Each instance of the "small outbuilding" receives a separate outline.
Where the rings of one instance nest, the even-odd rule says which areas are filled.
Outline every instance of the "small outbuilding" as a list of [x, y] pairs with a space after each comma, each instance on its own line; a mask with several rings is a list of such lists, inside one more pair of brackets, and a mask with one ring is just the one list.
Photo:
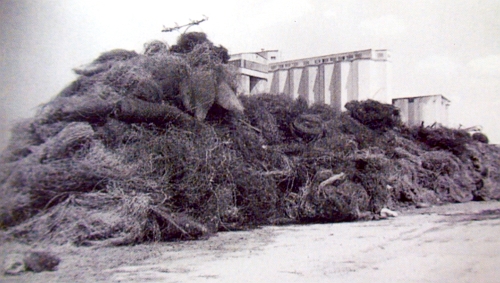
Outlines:
[[393, 98], [392, 103], [395, 107], [399, 108], [402, 122], [409, 126], [422, 125], [422, 123], [426, 126], [437, 125], [448, 126], [448, 111], [451, 101], [439, 93], [435, 95], [430, 95], [413, 97]]

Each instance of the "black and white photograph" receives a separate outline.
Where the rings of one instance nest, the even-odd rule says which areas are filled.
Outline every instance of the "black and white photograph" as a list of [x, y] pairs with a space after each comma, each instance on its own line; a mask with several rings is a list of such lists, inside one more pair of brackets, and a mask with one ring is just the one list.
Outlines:
[[167, 283], [312, 282], [436, 282], [498, 282], [500, 275], [500, 0], [184, 0], [0, 0], [0, 282], [163, 282]]

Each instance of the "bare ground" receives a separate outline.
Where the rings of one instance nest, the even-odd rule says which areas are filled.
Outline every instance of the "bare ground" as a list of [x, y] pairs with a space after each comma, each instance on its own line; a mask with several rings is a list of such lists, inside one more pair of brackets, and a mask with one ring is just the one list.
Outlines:
[[312, 282], [498, 282], [500, 272], [500, 202], [470, 202], [401, 212], [399, 217], [379, 221], [313, 225], [269, 227], [247, 231], [220, 233], [207, 240], [199, 241], [147, 244], [128, 247], [108, 247], [104, 248], [64, 246], [28, 246], [15, 243], [4, 243], [0, 245], [0, 257], [2, 261], [10, 254], [23, 252], [32, 249], [50, 250], [58, 255], [62, 260], [57, 271], [37, 273], [27, 272], [17, 276], [0, 276], [0, 282]]

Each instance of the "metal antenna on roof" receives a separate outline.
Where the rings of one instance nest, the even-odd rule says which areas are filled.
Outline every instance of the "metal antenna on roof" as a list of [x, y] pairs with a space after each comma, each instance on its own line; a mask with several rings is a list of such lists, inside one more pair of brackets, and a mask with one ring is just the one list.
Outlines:
[[162, 32], [171, 32], [175, 30], [179, 31], [180, 30], [183, 28], [185, 28], [183, 34], [185, 34], [189, 28], [195, 25], [198, 25], [203, 22], [208, 20], [209, 18], [205, 15], [203, 15], [203, 19], [199, 20], [189, 20], [191, 21], [187, 24], [181, 25], [179, 26], [176, 22], [174, 27], [164, 27], [162, 30]]

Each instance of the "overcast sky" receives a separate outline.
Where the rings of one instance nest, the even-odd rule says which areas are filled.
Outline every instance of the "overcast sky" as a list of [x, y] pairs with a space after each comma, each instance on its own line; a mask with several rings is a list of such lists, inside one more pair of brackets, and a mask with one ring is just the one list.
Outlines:
[[163, 26], [179, 25], [208, 16], [209, 20], [189, 31], [204, 31], [214, 43], [224, 45], [232, 54], [265, 49], [279, 49], [284, 60], [366, 49], [389, 49], [392, 53], [394, 97], [441, 94], [451, 100], [450, 119], [454, 126], [462, 125], [467, 126], [481, 125], [492, 142], [500, 144], [500, 17], [500, 1], [468, 1], [446, 0], [422, 1], [371, 0], [357, 1], [352, 0], [338, 1], [317, 0], [181, 1], [32, 0], [0, 0], [0, 149], [5, 146], [9, 127], [16, 119], [34, 116], [37, 105], [47, 102], [76, 78], [71, 69], [94, 60], [100, 53], [118, 48], [141, 51], [145, 42], [156, 39], [174, 44], [179, 33], [161, 33]]

